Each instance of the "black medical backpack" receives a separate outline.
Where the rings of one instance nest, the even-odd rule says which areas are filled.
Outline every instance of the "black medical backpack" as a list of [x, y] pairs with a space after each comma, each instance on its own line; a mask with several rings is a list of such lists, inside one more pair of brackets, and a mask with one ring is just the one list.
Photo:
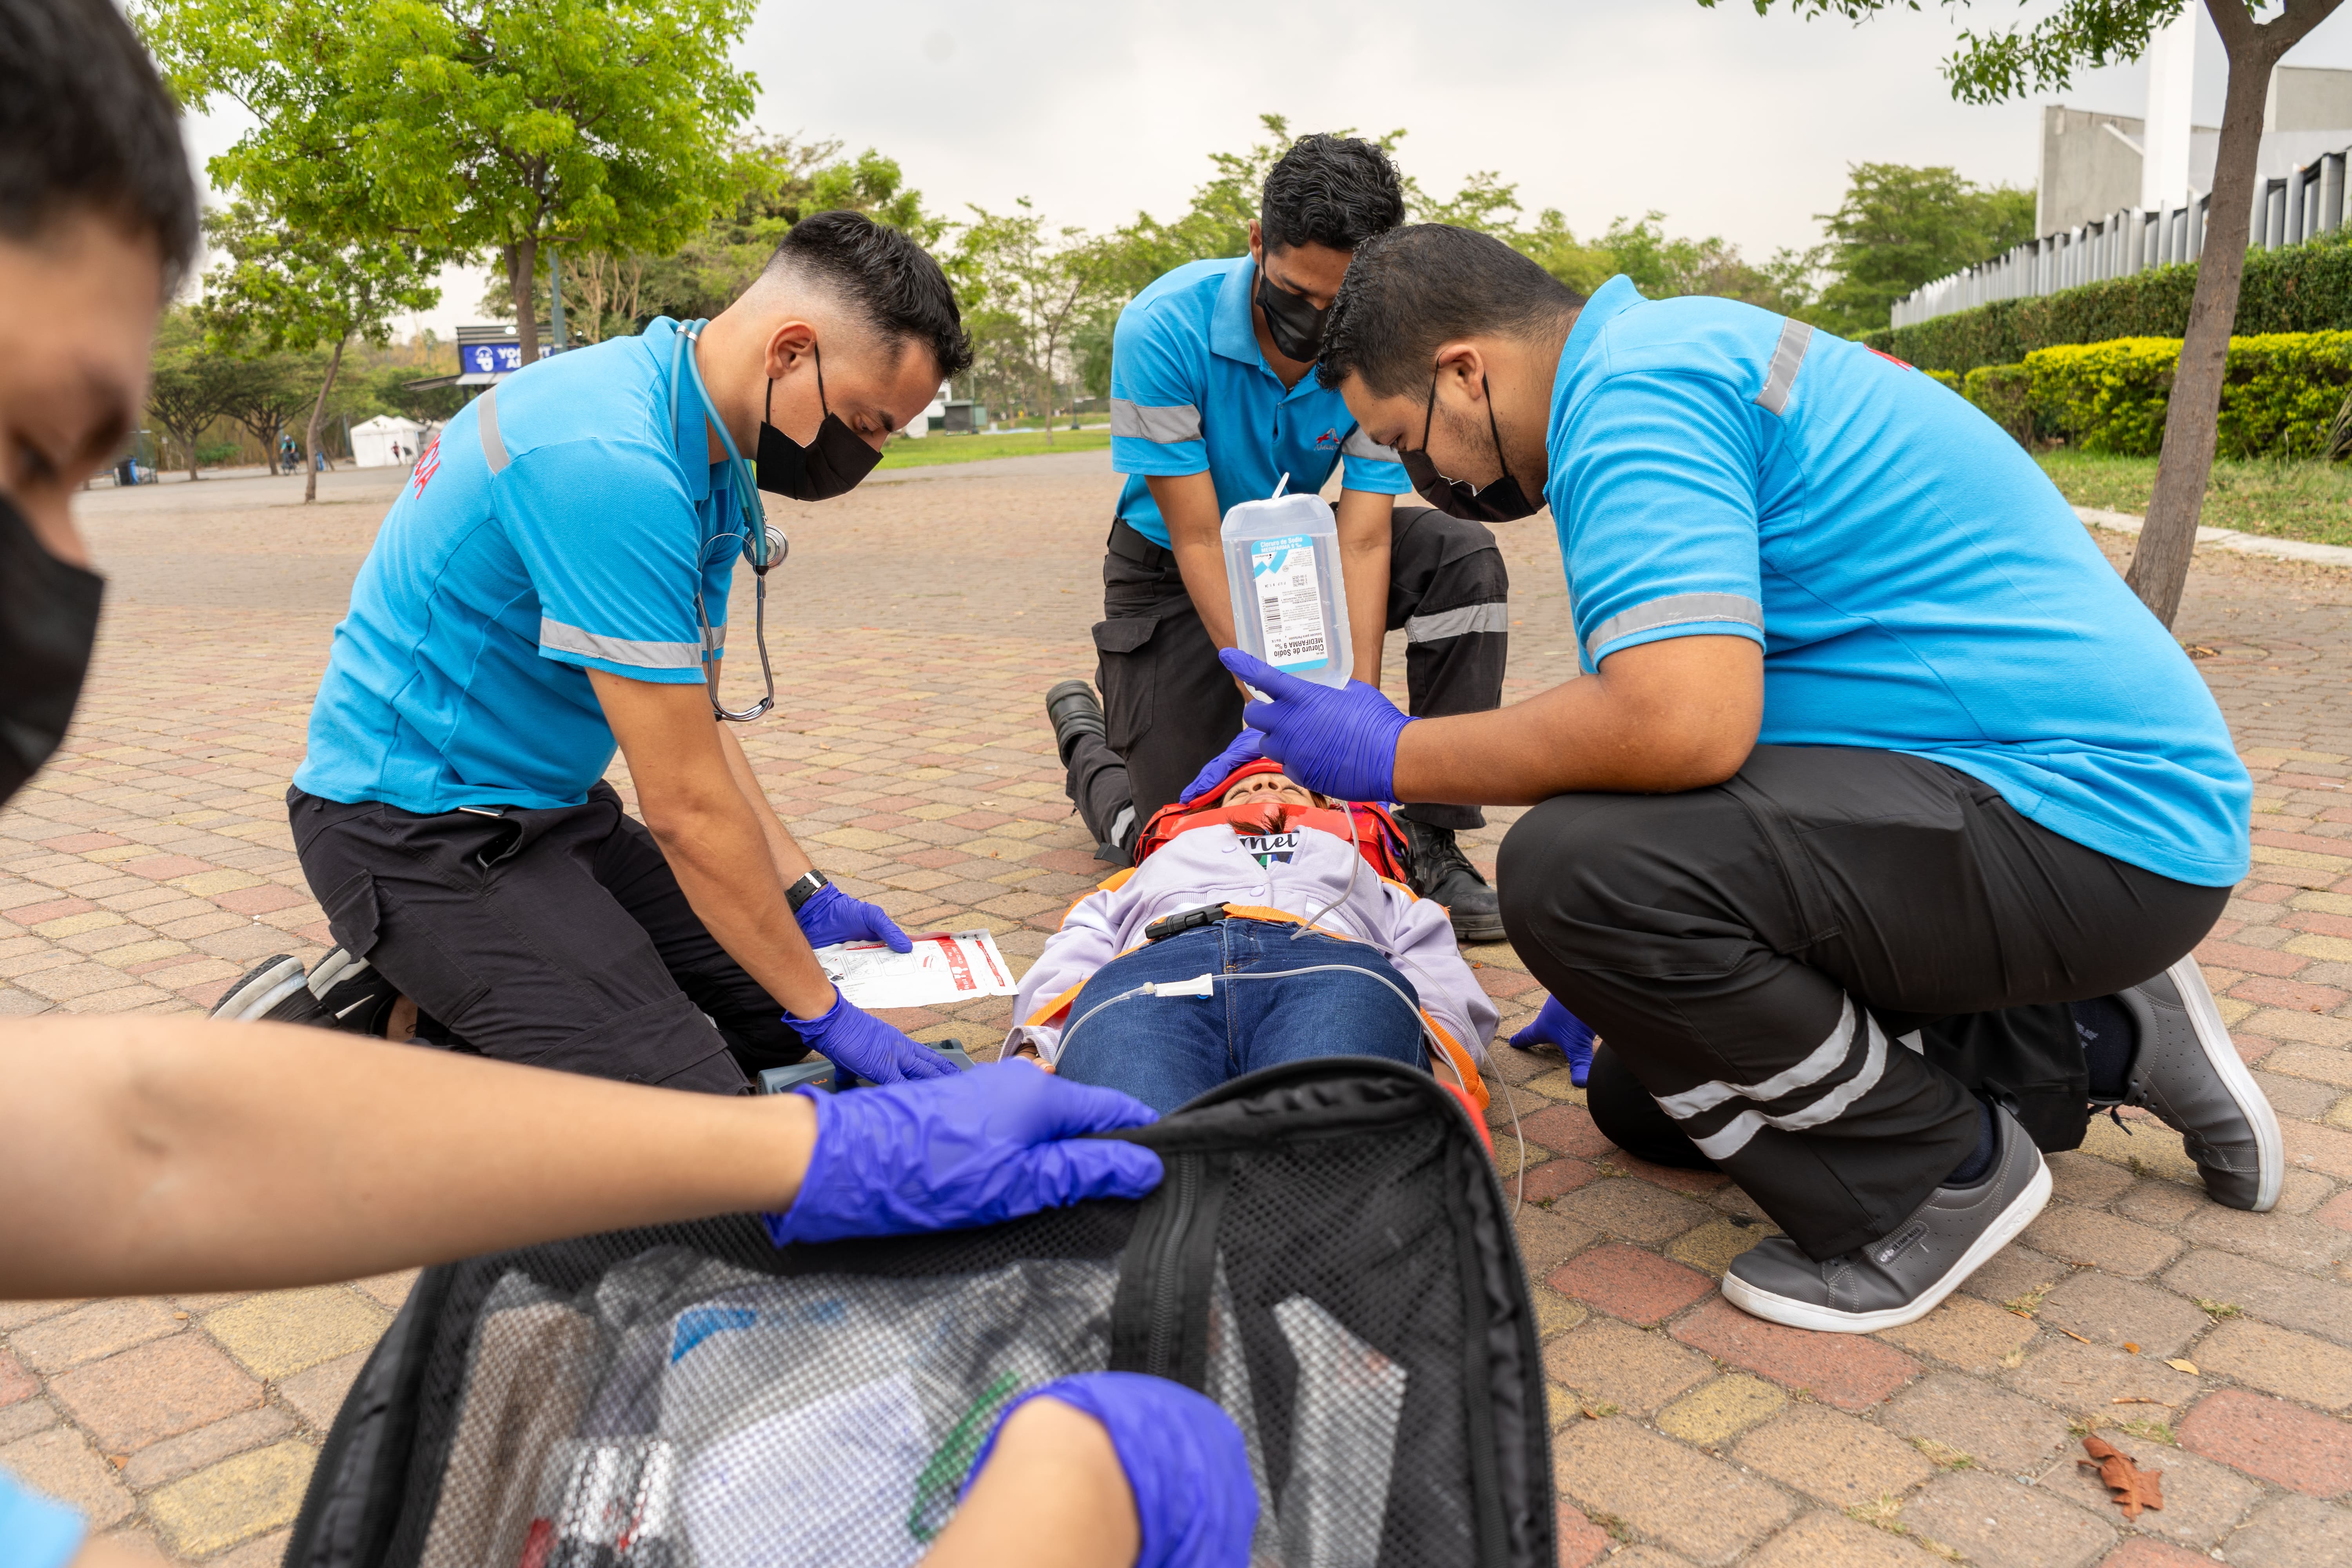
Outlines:
[[1252, 1568], [1550, 1568], [1555, 1560], [1552, 1486], [1539, 1349], [1504, 1192], [1465, 1111], [1425, 1074], [1371, 1058], [1327, 1058], [1259, 1070], [1129, 1136], [1163, 1154], [1167, 1179], [1143, 1201], [1097, 1201], [969, 1232], [776, 1248], [750, 1215], [547, 1244], [428, 1269], [355, 1382], [328, 1437], [285, 1558], [288, 1568], [737, 1568], [914, 1563], [951, 1512], [956, 1490], [997, 1409], [1022, 1387], [1105, 1366], [1170, 1377], [1217, 1398], [1244, 1431], [1262, 1508]]

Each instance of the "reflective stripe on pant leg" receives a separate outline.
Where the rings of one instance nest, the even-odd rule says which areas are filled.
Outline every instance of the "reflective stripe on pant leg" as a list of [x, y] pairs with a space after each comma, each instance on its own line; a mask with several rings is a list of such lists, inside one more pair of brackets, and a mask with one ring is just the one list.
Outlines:
[[[1717, 1104], [1702, 1110], [1678, 1110], [1672, 1102], [1685, 1100], [1689, 1096], [1669, 1096], [1660, 1101], [1705, 1155], [1720, 1162], [1739, 1152], [1766, 1125], [1793, 1131], [1822, 1126], [1836, 1120], [1879, 1082], [1886, 1065], [1887, 1037], [1865, 1013], [1857, 1030], [1850, 997], [1842, 1025], [1843, 1038], [1834, 1035], [1822, 1049], [1837, 1048], [1836, 1059], [1822, 1070], [1822, 1077], [1845, 1064], [1859, 1049], [1862, 1058], [1859, 1069], [1826, 1089], [1809, 1082], [1775, 1098], [1760, 1092], [1777, 1080], [1733, 1090]], [[1712, 1083], [1689, 1094], [1729, 1087]], [[1814, 1064], [1811, 1056], [1790, 1075]]]

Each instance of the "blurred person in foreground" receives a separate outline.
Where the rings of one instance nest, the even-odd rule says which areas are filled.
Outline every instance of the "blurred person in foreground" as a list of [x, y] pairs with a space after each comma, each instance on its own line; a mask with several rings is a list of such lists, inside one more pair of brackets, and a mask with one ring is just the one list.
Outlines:
[[[0, 1300], [275, 1288], [342, 1279], [576, 1234], [749, 1210], [779, 1211], [787, 1241], [975, 1226], [1087, 1197], [1142, 1195], [1160, 1179], [1158, 1155], [1127, 1142], [1081, 1137], [1152, 1121], [1145, 1106], [1011, 1065], [845, 1095], [725, 1098], [628, 1086], [291, 1027], [155, 1017], [8, 1021], [0, 1035]], [[172, 106], [139, 42], [108, 0], [0, 0], [0, 802], [16, 794], [62, 742], [94, 645], [103, 589], [71, 519], [72, 493], [116, 454], [142, 412], [156, 317], [196, 251], [197, 208]], [[930, 1552], [932, 1563], [1231, 1564], [1244, 1559], [1256, 1507], [1239, 1432], [1215, 1405], [1164, 1381], [1103, 1373], [1044, 1385], [1008, 1407], [967, 1480], [966, 1503]], [[129, 1546], [85, 1540], [81, 1520], [0, 1473], [0, 1568], [131, 1564], [146, 1559]]]

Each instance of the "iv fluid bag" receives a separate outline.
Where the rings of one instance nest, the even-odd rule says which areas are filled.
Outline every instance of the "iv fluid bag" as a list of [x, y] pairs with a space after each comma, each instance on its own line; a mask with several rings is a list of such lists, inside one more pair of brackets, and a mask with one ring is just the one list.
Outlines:
[[1346, 685], [1352, 672], [1352, 653], [1333, 510], [1318, 495], [1294, 494], [1238, 504], [1224, 516], [1221, 534], [1238, 644], [1244, 651], [1293, 676], [1335, 688]]

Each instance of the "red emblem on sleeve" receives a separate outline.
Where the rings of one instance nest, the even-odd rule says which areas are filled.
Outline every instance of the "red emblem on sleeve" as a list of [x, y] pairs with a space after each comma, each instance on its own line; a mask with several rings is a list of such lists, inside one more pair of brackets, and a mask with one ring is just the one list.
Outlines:
[[418, 458], [414, 469], [414, 494], [420, 497], [430, 479], [438, 469], [440, 439], [436, 437], [433, 444]]

